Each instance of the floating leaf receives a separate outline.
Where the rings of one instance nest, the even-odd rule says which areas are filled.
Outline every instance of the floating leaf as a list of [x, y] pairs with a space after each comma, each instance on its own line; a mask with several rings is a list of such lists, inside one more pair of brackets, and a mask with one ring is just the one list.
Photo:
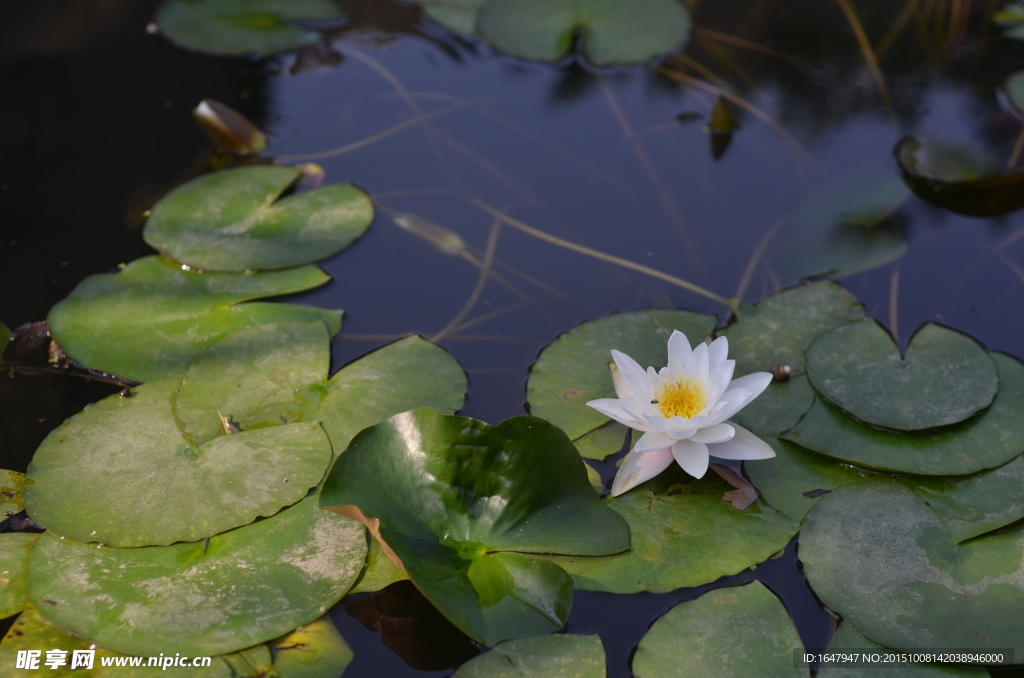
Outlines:
[[1024, 71], [1018, 71], [1007, 77], [1000, 92], [1005, 98], [1005, 102], [1018, 117], [1024, 117]]
[[273, 657], [269, 648], [262, 644], [254, 647], [241, 650], [235, 653], [221, 655], [221, 659], [229, 666], [234, 676], [250, 678], [260, 678], [273, 671]]
[[[938, 664], [885, 663], [884, 678], [983, 678], [986, 673], [982, 670]], [[848, 621], [843, 621], [830, 641], [827, 652], [846, 653], [892, 655], [891, 650], [871, 642], [862, 636]], [[821, 664], [815, 678], [875, 678], [879, 675], [878, 666], [845, 666], [841, 663]]]
[[478, 12], [488, 0], [417, 0], [425, 14], [431, 19], [449, 30], [468, 36], [473, 36], [477, 34], [476, 25]]
[[267, 144], [265, 136], [252, 122], [230, 107], [211, 99], [203, 99], [192, 112], [193, 118], [218, 148], [241, 155], [257, 153], [265, 148]]
[[901, 179], [888, 169], [860, 168], [827, 182], [810, 194], [797, 208], [791, 220], [788, 240], [781, 245], [773, 259], [773, 264], [783, 284], [792, 284], [802, 279], [821, 276], [840, 277], [878, 267], [899, 258], [907, 250], [907, 243], [900, 233], [876, 227], [895, 211], [909, 194]]
[[616, 396], [607, 366], [614, 348], [634, 358], [642, 367], [653, 366], [659, 369], [667, 364], [667, 338], [673, 330], [682, 331], [692, 343], [703, 340], [713, 331], [716, 317], [682, 311], [664, 310], [617, 313], [579, 326], [559, 336], [557, 340], [543, 350], [532, 368], [527, 387], [531, 413], [549, 421], [564, 430], [572, 439], [576, 439], [609, 421], [608, 417], [587, 406], [586, 401]]
[[283, 198], [282, 193], [302, 175], [297, 168], [276, 166], [248, 166], [203, 175], [175, 189], [154, 207], [143, 232], [146, 242], [162, 253], [191, 266], [209, 270], [241, 272], [251, 269], [280, 269], [314, 262], [331, 256], [347, 247], [366, 230], [373, 218], [373, 206], [369, 196], [351, 184], [333, 184]]
[[602, 495], [605, 489], [605, 484], [599, 472], [593, 468], [590, 464], [585, 462], [588, 478], [588, 480], [599, 496]]
[[813, 388], [828, 400], [864, 422], [898, 430], [913, 431], [962, 422], [990, 405], [999, 388], [999, 378], [993, 360], [975, 340], [961, 333], [930, 323], [925, 324], [912, 337], [903, 357], [887, 332], [874, 320], [867, 319], [839, 327], [819, 337], [807, 350], [807, 373]]
[[29, 607], [28, 584], [27, 576], [30, 552], [40, 535], [36, 533], [0, 533], [0, 620], [16, 614]]
[[[80, 670], [71, 671], [70, 666], [73, 650], [87, 650], [91, 647], [88, 642], [73, 636], [47, 622], [34, 607], [28, 607], [18, 616], [0, 643], [0, 675], [9, 676], [33, 675], [28, 671], [17, 667], [18, 652], [28, 650], [42, 651], [39, 663], [39, 674], [63, 678], [89, 676], [90, 674]], [[45, 666], [46, 650], [59, 649], [67, 651], [68, 665], [55, 670]], [[94, 664], [99, 664], [98, 658]]]
[[338, 678], [352, 660], [354, 654], [336, 628], [328, 615], [306, 624], [289, 634], [273, 641], [269, 644], [273, 654], [273, 666], [280, 678]]
[[1020, 394], [1024, 389], [1024, 365], [1006, 355], [991, 353], [999, 375], [999, 391], [988, 409], [963, 422], [938, 429], [913, 432], [888, 431], [867, 425], [847, 416], [839, 409], [818, 398], [796, 427], [780, 436], [813, 451], [847, 462], [876, 469], [924, 475], [962, 475], [1000, 466], [1017, 456], [1024, 447], [1024, 431], [1019, 424], [1024, 418], [1024, 398]]
[[326, 22], [339, 20], [342, 16], [336, 5], [328, 0], [165, 0], [157, 10], [154, 20], [162, 34], [178, 46], [197, 51], [223, 55], [252, 55], [260, 57], [309, 45], [319, 41], [319, 33], [296, 24], [304, 22]]
[[547, 678], [605, 678], [607, 674], [604, 648], [599, 636], [557, 634], [507, 641], [499, 644], [490, 651], [462, 665], [455, 674], [453, 678], [522, 678], [536, 676]]
[[899, 476], [899, 480], [926, 501], [947, 528], [954, 543], [958, 543], [1012, 523], [1024, 517], [1024, 457], [1018, 456], [1012, 461], [997, 468], [972, 475], [949, 478]]
[[894, 648], [937, 647], [972, 649], [1013, 648], [1016, 654], [1024, 650], [1024, 628], [1018, 623], [1024, 604], [1024, 522], [955, 546], [941, 520], [917, 495], [894, 479], [881, 477], [840, 488], [822, 498], [806, 518], [800, 535], [800, 556], [809, 583], [823, 603], [840, 614], [871, 641]]
[[729, 419], [760, 437], [772, 437], [777, 436], [795, 426], [803, 415], [809, 410], [814, 401], [814, 393], [805, 374], [782, 383], [773, 381], [762, 394]]
[[705, 584], [727, 575], [732, 575], [766, 559], [786, 546], [797, 530], [797, 524], [759, 503], [740, 513], [721, 497], [732, 487], [714, 473], [684, 485], [689, 478], [678, 466], [674, 465], [657, 477], [621, 496], [605, 500], [606, 504], [624, 517], [630, 528], [631, 550], [621, 554], [597, 558], [557, 557], [553, 560], [573, 575], [577, 588], [618, 593], [633, 593], [641, 591], [663, 592]]
[[690, 14], [683, 4], [672, 0], [634, 0], [627, 4], [614, 0], [490, 0], [480, 11], [477, 26], [482, 36], [500, 50], [528, 59], [547, 61], [557, 61], [568, 55], [579, 35], [582, 55], [595, 66], [606, 66], [642, 62], [661, 54], [679, 49], [687, 42], [691, 29]]
[[371, 539], [369, 546], [366, 564], [359, 578], [350, 590], [350, 594], [374, 592], [381, 590], [396, 582], [409, 579], [408, 574], [391, 560], [384, 551], [377, 540]]
[[802, 521], [808, 512], [823, 495], [842, 486], [863, 480], [873, 474], [847, 465], [841, 464], [830, 458], [807, 450], [784, 440], [766, 438], [766, 442], [777, 452], [775, 458], [744, 462], [744, 469], [767, 503], [795, 521]]
[[582, 457], [599, 461], [623, 449], [629, 428], [615, 421], [611, 421], [572, 441]]
[[84, 366], [138, 381], [153, 381], [182, 376], [207, 348], [233, 331], [260, 324], [293, 320], [323, 320], [335, 335], [341, 327], [341, 311], [278, 303], [240, 303], [248, 300], [297, 292], [324, 284], [330, 278], [315, 266], [258, 274], [203, 273], [189, 270], [163, 257], [153, 256], [135, 260], [119, 273], [92, 275], [49, 312], [48, 321], [52, 336], [69, 356]]
[[103, 548], [45, 534], [36, 545], [30, 563], [30, 590], [34, 603], [51, 622], [95, 643], [122, 653], [147, 656], [171, 653], [210, 655], [236, 651], [274, 638], [318, 618], [347, 592], [361, 570], [366, 554], [365, 532], [357, 523], [317, 508], [318, 498], [314, 495], [264, 520], [212, 537], [209, 541], [129, 549]]
[[556, 565], [528, 554], [559, 553], [601, 555], [623, 551], [630, 545], [625, 521], [600, 503], [589, 483], [583, 461], [562, 431], [536, 417], [516, 417], [493, 427], [469, 418], [442, 415], [429, 408], [418, 408], [360, 432], [334, 465], [324, 486], [320, 505], [366, 521], [403, 564], [414, 583], [441, 612], [468, 635], [489, 646], [507, 639], [556, 631], [564, 624], [571, 602], [571, 579]]
[[637, 678], [668, 678], [688, 676], [756, 676], [764, 678], [807, 678], [808, 670], [794, 667], [792, 651], [804, 645], [779, 599], [758, 581], [743, 586], [713, 590], [696, 599], [678, 604], [656, 621], [641, 641], [632, 662], [633, 675]]
[[1024, 172], [1016, 172], [1006, 175], [998, 175], [999, 167], [996, 159], [975, 144], [962, 139], [928, 138], [919, 139], [908, 135], [895, 146], [894, 152], [905, 181], [918, 197], [932, 204], [960, 214], [982, 217], [995, 217], [1004, 215], [1024, 207]]
[[26, 507], [34, 520], [57, 534], [85, 542], [96, 541], [119, 547], [168, 544], [201, 539], [273, 514], [300, 499], [320, 481], [331, 460], [331, 444], [318, 422], [300, 423], [219, 436], [195, 448], [183, 435], [171, 411], [171, 400], [179, 382], [168, 380], [139, 386], [129, 399], [116, 394], [88, 407], [58, 427], [40, 445], [29, 468], [25, 494]]
[[23, 494], [23, 487], [25, 478], [24, 474], [0, 468], [0, 521], [24, 509]]
[[992, 14], [992, 20], [996, 23], [1006, 28], [1007, 37], [1020, 40], [1024, 38], [1024, 4], [1018, 1], [1008, 3], [999, 10]]

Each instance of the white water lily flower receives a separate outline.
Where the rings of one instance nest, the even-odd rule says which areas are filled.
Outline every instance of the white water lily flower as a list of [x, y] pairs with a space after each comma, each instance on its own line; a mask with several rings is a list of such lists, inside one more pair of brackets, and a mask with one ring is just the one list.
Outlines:
[[668, 342], [668, 365], [657, 373], [652, 366], [645, 372], [635, 360], [616, 350], [611, 351], [618, 373], [612, 369], [617, 397], [589, 401], [587, 405], [625, 425], [645, 432], [627, 455], [613, 482], [611, 494], [617, 496], [659, 474], [675, 460], [690, 475], [700, 479], [707, 471], [710, 455], [725, 459], [742, 460], [764, 459], [776, 456], [772, 448], [749, 431], [727, 420], [765, 390], [773, 376], [768, 372], [758, 372], [733, 380], [735, 361], [727, 359], [728, 343], [724, 336], [708, 345], [702, 342], [692, 349], [685, 335], [675, 330]]

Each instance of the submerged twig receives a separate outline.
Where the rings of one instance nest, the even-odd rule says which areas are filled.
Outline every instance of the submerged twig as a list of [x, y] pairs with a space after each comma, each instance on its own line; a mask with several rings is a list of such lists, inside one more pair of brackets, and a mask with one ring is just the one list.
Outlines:
[[763, 237], [755, 249], [742, 275], [734, 297], [738, 303], [742, 303], [743, 298], [748, 288], [757, 266], [763, 256], [765, 250], [778, 231], [781, 226], [789, 219], [790, 215], [788, 214], [774, 223]]
[[494, 260], [501, 224], [501, 220], [495, 219], [491, 227], [479, 276], [470, 296], [457, 315], [436, 334], [428, 340], [436, 343], [447, 336], [462, 322], [479, 300], [490, 274]]
[[890, 330], [898, 346], [900, 342], [900, 337], [898, 325], [898, 308], [899, 294], [900, 272], [899, 264], [894, 264], [890, 280], [889, 305], [889, 320]]

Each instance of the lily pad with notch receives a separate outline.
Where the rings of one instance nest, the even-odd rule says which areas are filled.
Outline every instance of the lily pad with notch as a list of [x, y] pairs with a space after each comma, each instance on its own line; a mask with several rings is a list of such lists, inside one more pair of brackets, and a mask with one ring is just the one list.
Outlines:
[[282, 194], [303, 175], [297, 168], [277, 166], [247, 166], [203, 175], [175, 189], [154, 206], [143, 232], [146, 242], [165, 255], [196, 268], [212, 271], [241, 272], [252, 269], [280, 269], [311, 263], [329, 257], [347, 247], [366, 230], [373, 218], [374, 210], [369, 195], [350, 184], [333, 184], [282, 198]]
[[817, 338], [807, 351], [807, 371], [811, 384], [818, 393], [860, 420], [877, 426], [906, 431], [915, 431], [962, 422], [990, 405], [999, 389], [999, 377], [994, 362], [982, 346], [967, 335], [932, 323], [926, 323], [912, 336], [904, 357], [887, 332], [874, 320], [866, 319], [837, 328]]
[[[942, 664], [887, 663], [885, 674], [886, 678], [984, 678], [987, 672], [978, 669]], [[849, 621], [843, 621], [830, 641], [827, 651], [839, 654], [862, 654], [873, 655], [878, 653], [893, 659], [893, 651], [870, 641], [862, 636]], [[878, 665], [866, 665], [852, 666], [841, 663], [822, 663], [815, 678], [873, 678], [878, 676]]]
[[467, 36], [475, 36], [478, 32], [476, 26], [479, 11], [488, 0], [416, 0], [428, 17], [448, 30]]
[[687, 7], [674, 0], [634, 0], [626, 4], [615, 0], [490, 0], [480, 11], [477, 26], [481, 35], [501, 51], [528, 59], [544, 61], [557, 61], [568, 55], [577, 39], [581, 42], [581, 54], [595, 66], [609, 66], [642, 62], [661, 54], [683, 48], [691, 33], [691, 20]]
[[30, 604], [28, 592], [28, 573], [29, 557], [32, 549], [39, 537], [39, 533], [2, 533], [0, 537], [0, 619], [14, 615], [26, 609]]
[[667, 364], [667, 339], [673, 330], [682, 331], [693, 344], [713, 333], [716, 321], [714, 316], [674, 310], [617, 313], [583, 324], [559, 336], [556, 341], [543, 349], [532, 367], [527, 385], [530, 412], [558, 426], [575, 440], [608, 422], [610, 418], [585, 405], [590, 400], [616, 396], [608, 368], [613, 348], [634, 358], [642, 367], [653, 366], [659, 369]]
[[301, 24], [306, 23], [338, 21], [342, 16], [336, 5], [328, 0], [165, 0], [154, 15], [154, 23], [165, 36], [178, 46], [197, 51], [221, 55], [252, 55], [261, 57], [314, 44], [321, 38], [317, 32]]
[[338, 310], [249, 300], [304, 291], [328, 282], [329, 276], [313, 265], [281, 271], [248, 274], [200, 273], [158, 255], [135, 260], [117, 274], [94, 274], [78, 285], [71, 294], [52, 308], [47, 319], [52, 337], [72, 359], [87, 367], [141, 382], [181, 377], [209, 346], [235, 331], [263, 323], [302, 320], [320, 320], [326, 323], [332, 336], [340, 330], [342, 312]]
[[278, 637], [320, 617], [348, 591], [361, 570], [366, 554], [365, 531], [356, 522], [318, 509], [315, 494], [265, 520], [212, 537], [208, 543], [200, 542], [127, 549], [102, 548], [46, 533], [36, 545], [30, 563], [30, 591], [35, 605], [50, 622], [83, 638], [118, 652], [139, 656], [166, 654], [214, 655], [237, 651]]
[[963, 215], [981, 217], [996, 217], [1005, 215], [1024, 207], [1024, 170], [999, 175], [999, 166], [995, 158], [977, 144], [965, 140], [934, 137], [920, 138], [909, 136], [902, 139], [895, 147], [894, 154], [902, 172], [904, 180], [917, 196], [931, 204]]
[[543, 676], [547, 678], [606, 678], [607, 673], [604, 647], [598, 635], [583, 635], [555, 634], [507, 641], [500, 643], [490, 651], [473, 659], [459, 667], [453, 678], [522, 678], [526, 676]]
[[588, 480], [584, 463], [564, 433], [544, 420], [528, 416], [516, 417], [493, 427], [473, 419], [444, 415], [425, 407], [397, 415], [359, 433], [333, 466], [320, 497], [320, 506], [364, 521], [433, 605], [472, 638], [484, 644], [556, 631], [564, 625], [572, 600], [572, 580], [561, 568], [536, 554], [555, 553], [595, 556], [621, 552], [630, 547], [627, 523], [599, 500]]

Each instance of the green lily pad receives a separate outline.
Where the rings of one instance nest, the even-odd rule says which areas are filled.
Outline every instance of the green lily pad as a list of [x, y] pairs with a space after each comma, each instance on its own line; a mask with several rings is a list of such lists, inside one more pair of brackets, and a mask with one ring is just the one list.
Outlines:
[[761, 678], [807, 678], [808, 670], [793, 667], [793, 650], [804, 646], [782, 603], [760, 582], [755, 581], [744, 586], [713, 590], [696, 599], [679, 604], [655, 622], [641, 641], [632, 662], [633, 675], [637, 678], [668, 678], [688, 676], [757, 676]]
[[173, 400], [174, 412], [186, 436], [197, 446], [224, 434], [222, 416], [227, 417], [244, 431], [250, 430], [249, 419], [252, 415], [262, 424], [283, 423], [261, 421], [266, 410], [292, 407], [301, 410], [304, 392], [323, 384], [330, 369], [330, 346], [327, 326], [318, 321], [270, 323], [240, 330], [229, 335], [209, 348], [187, 371]]
[[999, 10], [992, 14], [992, 20], [1005, 28], [1007, 37], [1019, 40], [1024, 39], [1024, 4], [1018, 1], [1008, 3]]
[[30, 604], [28, 593], [28, 581], [27, 577], [30, 552], [39, 537], [39, 533], [0, 533], [0, 619], [14, 615], [26, 609]]
[[581, 325], [559, 336], [557, 340], [543, 350], [534, 364], [527, 384], [529, 405], [532, 414], [549, 421], [564, 430], [571, 439], [576, 439], [609, 421], [608, 417], [587, 406], [589, 400], [616, 396], [607, 364], [611, 359], [610, 350], [616, 349], [630, 356], [644, 367], [653, 366], [659, 369], [667, 363], [667, 338], [674, 329], [683, 332], [692, 344], [701, 341], [715, 329], [715, 316], [697, 314], [684, 311], [662, 310], [657, 312], [645, 311], [613, 314]]
[[1024, 517], [1024, 457], [1018, 456], [1012, 461], [997, 468], [972, 475], [948, 478], [935, 477], [901, 476], [897, 478], [929, 505], [946, 527], [955, 544], [1010, 524]]
[[588, 478], [588, 480], [598, 495], [603, 495], [605, 488], [605, 484], [599, 472], [588, 463], [585, 462]]
[[494, 649], [465, 663], [456, 672], [453, 678], [523, 678], [537, 676], [548, 678], [603, 678], [607, 676], [605, 652], [600, 637], [596, 635], [577, 635], [557, 634], [508, 641], [498, 644]]
[[121, 653], [144, 656], [173, 653], [209, 655], [233, 652], [277, 637], [318, 618], [347, 592], [359, 574], [367, 552], [363, 528], [352, 521], [318, 509], [315, 494], [269, 518], [210, 538], [208, 544], [201, 542], [129, 549], [101, 548], [46, 533], [35, 546], [30, 563], [30, 590], [34, 603], [49, 621], [86, 639]]
[[[19, 615], [0, 643], [0, 675], [9, 676], [33, 675], [31, 672], [16, 667], [18, 652], [25, 650], [41, 650], [38, 673], [44, 675], [65, 678], [79, 678], [90, 676], [94, 673], [80, 670], [70, 671], [70, 664], [73, 651], [90, 650], [90, 644], [48, 623], [34, 607], [28, 607]], [[45, 666], [46, 650], [58, 649], [67, 651], [67, 665], [54, 669]], [[97, 657], [95, 665], [100, 664]]]
[[924, 501], [898, 481], [882, 477], [843, 487], [823, 497], [807, 516], [800, 535], [800, 556], [811, 587], [826, 606], [842, 615], [871, 641], [894, 648], [939, 647], [971, 649], [1014, 648], [1015, 654], [1024, 650], [1024, 628], [1018, 623], [1024, 604], [1024, 522], [955, 546], [941, 520]]
[[1024, 116], [1024, 71], [1018, 71], [1008, 76], [1003, 85], [1002, 92], [1005, 96], [1006, 102], [1018, 116]]
[[52, 308], [47, 319], [51, 335], [70, 357], [87, 367], [142, 382], [179, 377], [212, 345], [233, 331], [270, 322], [322, 319], [334, 335], [341, 329], [341, 311], [278, 303], [240, 303], [248, 300], [297, 292], [324, 284], [330, 278], [315, 266], [257, 274], [203, 273], [182, 269], [182, 265], [157, 255], [136, 260], [116, 274], [99, 274], [88, 277], [67, 297]]
[[528, 59], [546, 61], [557, 61], [568, 55], [579, 32], [583, 56], [594, 65], [605, 66], [642, 62], [661, 54], [682, 48], [688, 40], [691, 29], [690, 14], [682, 3], [671, 0], [634, 0], [626, 4], [615, 0], [490, 0], [480, 11], [477, 26], [482, 36], [500, 50]]
[[34, 521], [55, 533], [85, 542], [96, 541], [119, 547], [161, 545], [201, 539], [250, 522], [296, 502], [321, 480], [331, 460], [331, 445], [324, 430], [314, 421], [223, 435], [195, 448], [183, 435], [171, 411], [171, 400], [178, 385], [177, 379], [140, 385], [129, 399], [116, 394], [88, 407], [53, 431], [39, 447], [30, 466], [25, 491], [26, 506]]
[[203, 175], [177, 188], [155, 205], [143, 231], [146, 242], [163, 254], [196, 268], [217, 271], [242, 272], [251, 269], [279, 269], [311, 263], [331, 256], [347, 247], [366, 230], [373, 218], [373, 205], [366, 193], [350, 184], [333, 184], [283, 198], [281, 194], [302, 175], [297, 168], [276, 166], [248, 166]]
[[839, 409], [818, 398], [796, 427], [780, 436], [785, 439], [822, 454], [857, 465], [881, 470], [926, 475], [964, 475], [1003, 465], [1019, 454], [1024, 447], [1024, 431], [1019, 424], [1024, 416], [1024, 397], [1018, 394], [1024, 391], [1024, 365], [1005, 354], [991, 353], [998, 371], [1000, 388], [990, 408], [963, 422], [938, 429], [913, 432], [899, 432], [880, 429], [862, 423], [846, 415]]
[[615, 421], [609, 422], [587, 433], [573, 441], [580, 455], [585, 458], [599, 461], [618, 452], [623, 448], [629, 428]]
[[4, 469], [0, 469], [0, 521], [24, 509], [23, 494], [23, 487], [25, 479], [25, 474]]
[[800, 522], [821, 496], [840, 487], [863, 480], [873, 473], [837, 462], [833, 459], [807, 450], [795, 444], [773, 438], [765, 438], [766, 442], [777, 452], [774, 458], [764, 460], [744, 461], [744, 471], [769, 505], [794, 520]]
[[375, 592], [383, 589], [396, 582], [410, 579], [405, 570], [396, 565], [387, 555], [377, 540], [371, 539], [369, 546], [366, 564], [359, 578], [350, 590], [350, 594]]
[[688, 477], [676, 464], [659, 476], [618, 497], [606, 499], [605, 503], [624, 517], [630, 528], [631, 550], [621, 554], [595, 558], [556, 557], [552, 559], [572, 575], [578, 588], [616, 593], [663, 592], [705, 584], [727, 575], [732, 575], [763, 561], [786, 546], [798, 529], [797, 524], [759, 502], [742, 512], [736, 510], [721, 497], [733, 487], [713, 473], [684, 485]]
[[154, 22], [165, 36], [178, 46], [197, 51], [221, 55], [248, 55], [263, 56], [299, 48], [316, 43], [320, 39], [317, 32], [296, 24], [302, 22], [326, 22], [340, 20], [341, 14], [336, 5], [328, 0], [165, 0], [157, 10]]
[[[983, 678], [987, 673], [980, 670], [963, 667], [934, 664], [892, 664], [886, 663], [884, 674], [885, 678]], [[843, 621], [833, 636], [827, 651], [837, 653], [852, 652], [884, 655], [892, 652], [887, 648], [878, 645], [863, 637], [849, 622]], [[865, 667], [852, 667], [839, 664], [822, 664], [817, 673], [817, 678], [874, 678], [879, 676], [879, 669], [876, 665]]]
[[273, 666], [280, 678], [338, 678], [352, 660], [354, 654], [331, 620], [328, 614], [270, 643], [270, 648], [273, 652]]
[[993, 360], [977, 342], [964, 334], [930, 323], [926, 324], [913, 336], [903, 358], [887, 332], [874, 320], [866, 319], [839, 327], [819, 337], [807, 350], [807, 372], [813, 388], [830, 401], [862, 421], [879, 426], [906, 431], [915, 431], [962, 422], [991, 404], [999, 388], [999, 377]]
[[772, 259], [773, 265], [783, 284], [792, 284], [802, 279], [821, 276], [840, 277], [882, 266], [901, 257], [909, 247], [901, 234], [877, 226], [903, 203], [908, 194], [906, 186], [891, 170], [871, 167], [857, 169], [828, 181], [809, 195], [797, 208], [790, 222], [789, 237], [778, 249]]
[[425, 407], [395, 416], [360, 433], [337, 460], [324, 485], [320, 506], [357, 516], [379, 531], [378, 535], [404, 565], [410, 577], [435, 607], [469, 636], [487, 645], [513, 638], [552, 632], [563, 626], [571, 605], [572, 583], [568, 575], [552, 563], [529, 554], [558, 553], [601, 555], [623, 551], [629, 547], [628, 529], [621, 517], [602, 505], [588, 481], [584, 463], [564, 433], [547, 422], [533, 417], [516, 417], [493, 427], [472, 419], [444, 415]]
[[476, 24], [479, 11], [488, 0], [418, 0], [418, 4], [422, 7], [424, 13], [431, 19], [442, 26], [457, 33], [468, 36], [477, 36]]
[[805, 375], [800, 375], [783, 383], [772, 381], [761, 395], [732, 416], [730, 420], [761, 437], [775, 437], [795, 426], [803, 415], [809, 410], [815, 399], [814, 392]]
[[11, 330], [4, 324], [0, 322], [0, 365], [3, 365], [3, 353], [11, 339]]

